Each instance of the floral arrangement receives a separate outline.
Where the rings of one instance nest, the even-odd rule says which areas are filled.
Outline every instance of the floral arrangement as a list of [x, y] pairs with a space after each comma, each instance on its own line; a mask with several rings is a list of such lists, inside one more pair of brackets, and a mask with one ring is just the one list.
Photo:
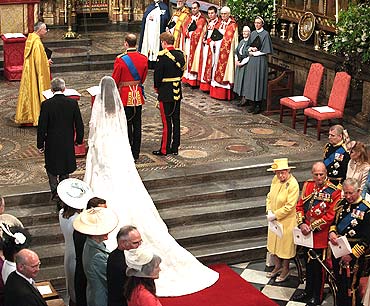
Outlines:
[[343, 68], [349, 72], [355, 74], [362, 71], [362, 66], [365, 65], [370, 64], [370, 8], [369, 1], [365, 1], [368, 3], [356, 4], [353, 3], [349, 4], [348, 10], [341, 10], [339, 14], [339, 20], [337, 24], [337, 34], [332, 39], [330, 47], [330, 52], [337, 55], [345, 57], [344, 58]]
[[239, 21], [249, 25], [252, 25], [256, 16], [261, 16], [264, 20], [266, 26], [271, 27], [272, 23], [273, 15], [272, 16], [273, 10], [273, 0], [252, 0], [248, 1], [244, 0], [227, 0], [227, 5], [231, 10], [231, 15]]

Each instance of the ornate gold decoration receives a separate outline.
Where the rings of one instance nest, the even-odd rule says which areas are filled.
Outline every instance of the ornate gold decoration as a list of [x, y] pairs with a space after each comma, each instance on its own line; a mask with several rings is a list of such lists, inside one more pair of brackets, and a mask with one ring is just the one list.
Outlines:
[[280, 38], [284, 40], [286, 39], [286, 35], [287, 29], [286, 31], [287, 23], [282, 23], [281, 26], [282, 26]]
[[288, 41], [289, 43], [293, 43], [293, 39], [294, 33], [295, 23], [291, 22], [293, 23], [290, 23], [288, 33]]
[[298, 36], [301, 41], [306, 41], [310, 38], [314, 31], [315, 27], [315, 16], [310, 12], [306, 12], [301, 18], [298, 24]]

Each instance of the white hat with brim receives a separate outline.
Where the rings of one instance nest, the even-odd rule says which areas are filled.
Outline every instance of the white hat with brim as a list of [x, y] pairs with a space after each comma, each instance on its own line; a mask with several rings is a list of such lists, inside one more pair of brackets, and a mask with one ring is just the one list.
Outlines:
[[109, 208], [99, 207], [95, 207], [84, 211], [79, 214], [75, 219], [73, 223], [74, 229], [81, 233], [89, 235], [105, 235], [111, 232], [115, 229], [118, 224], [118, 218], [115, 212]]
[[90, 188], [84, 181], [74, 178], [69, 178], [62, 181], [58, 184], [57, 191], [59, 198], [67, 205], [73, 208], [78, 209], [85, 209], [89, 200], [94, 196]]
[[280, 159], [274, 159], [274, 161], [270, 168], [268, 169], [267, 170], [267, 171], [271, 171], [284, 170], [296, 168], [297, 167], [291, 166], [289, 166], [288, 162], [288, 158], [282, 158]]

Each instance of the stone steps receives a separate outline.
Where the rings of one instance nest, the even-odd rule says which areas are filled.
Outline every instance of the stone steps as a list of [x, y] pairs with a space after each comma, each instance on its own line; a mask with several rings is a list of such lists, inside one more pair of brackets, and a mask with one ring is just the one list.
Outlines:
[[[236, 167], [227, 170], [219, 169], [209, 169], [203, 172], [193, 169], [184, 174], [181, 170], [157, 177], [158, 172], [143, 178], [145, 184], [148, 189], [161, 216], [167, 225], [172, 236], [184, 247], [206, 264], [221, 262], [232, 263], [264, 258], [266, 251], [267, 224], [265, 216], [265, 197], [269, 189], [273, 173], [266, 172], [267, 164], [261, 164], [257, 166]], [[58, 222], [58, 216], [55, 210], [55, 204], [49, 202], [49, 191], [24, 195], [16, 195], [6, 198], [7, 212], [18, 216], [33, 236], [32, 247], [40, 256], [42, 266], [38, 280], [50, 279], [56, 288], [61, 289], [65, 287], [63, 264], [64, 243]], [[301, 183], [308, 177], [312, 161], [299, 163], [299, 171], [293, 171], [296, 177]]]

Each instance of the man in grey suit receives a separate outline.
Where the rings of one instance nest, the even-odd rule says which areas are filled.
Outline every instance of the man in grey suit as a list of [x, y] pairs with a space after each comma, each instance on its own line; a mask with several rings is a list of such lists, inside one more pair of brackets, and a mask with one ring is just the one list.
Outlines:
[[34, 286], [34, 280], [39, 271], [40, 263], [38, 255], [34, 252], [28, 249], [20, 250], [15, 257], [16, 265], [16, 270], [10, 274], [6, 282], [4, 290], [5, 306], [47, 306], [47, 304], [39, 292]]
[[62, 93], [65, 89], [65, 81], [60, 78], [54, 78], [51, 82], [51, 89], [54, 94], [52, 98], [46, 100], [42, 103], [39, 120], [37, 134], [37, 147], [40, 153], [45, 155], [45, 166], [49, 181], [52, 197], [53, 199], [57, 192], [57, 186], [60, 181], [69, 177], [69, 174], [76, 170], [76, 160], [74, 150], [74, 143], [83, 144], [84, 129], [81, 114], [76, 100], [67, 97]]

